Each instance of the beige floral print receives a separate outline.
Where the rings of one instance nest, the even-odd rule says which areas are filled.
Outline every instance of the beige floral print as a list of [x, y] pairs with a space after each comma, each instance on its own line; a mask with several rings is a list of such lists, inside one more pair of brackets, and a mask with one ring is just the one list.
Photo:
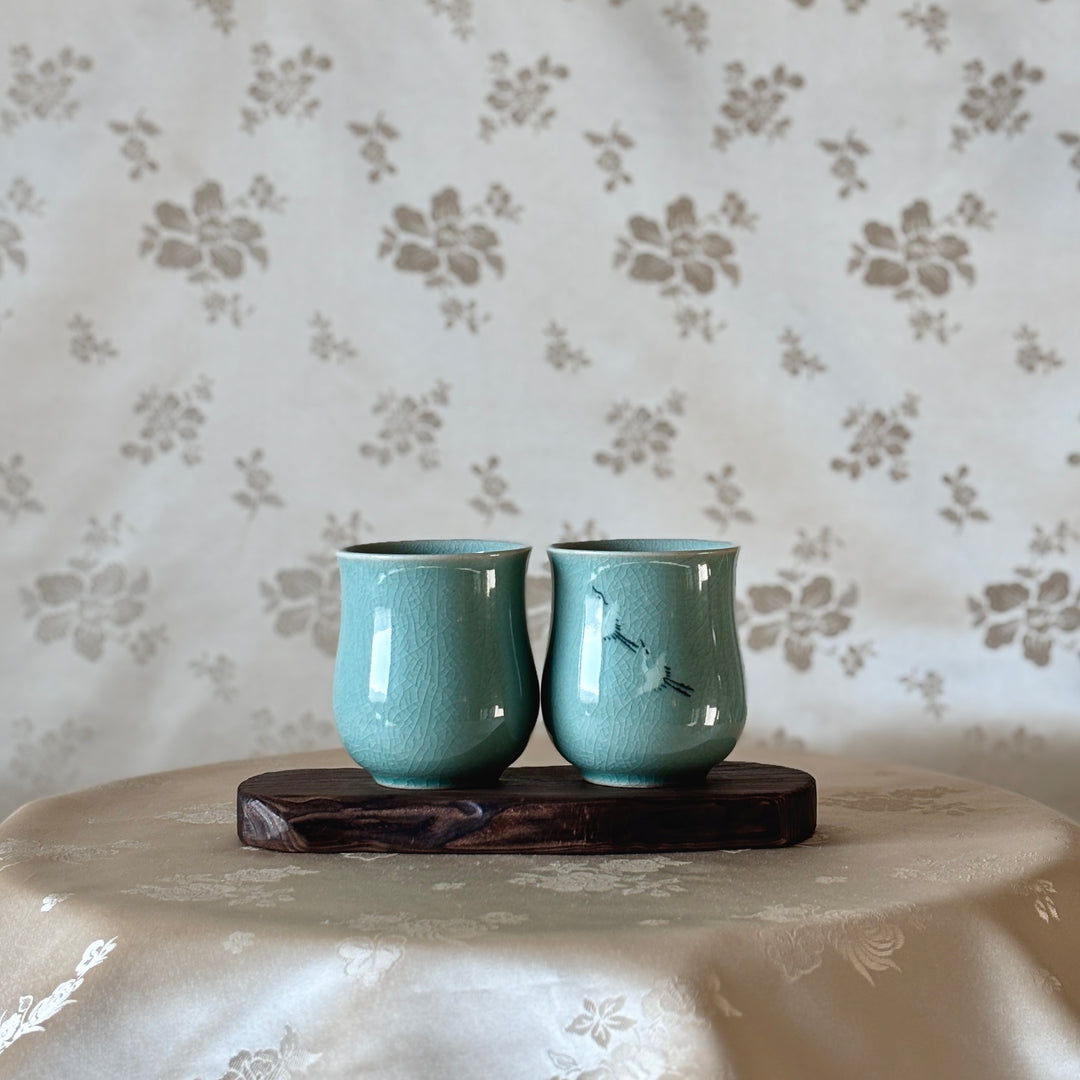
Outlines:
[[81, 363], [88, 364], [93, 362], [104, 365], [107, 360], [117, 355], [117, 350], [110, 340], [97, 337], [94, 332], [93, 323], [77, 312], [66, 325], [72, 334], [69, 346], [69, 354]]
[[963, 151], [966, 143], [980, 134], [1003, 132], [1010, 137], [1023, 131], [1031, 116], [1022, 106], [1028, 87], [1040, 83], [1044, 76], [1042, 69], [1028, 65], [1021, 59], [1017, 59], [1009, 68], [998, 72], [987, 80], [985, 65], [978, 59], [965, 65], [963, 71], [964, 80], [968, 85], [965, 99], [958, 109], [965, 122], [952, 127], [952, 149]]
[[386, 466], [396, 457], [409, 457], [415, 452], [419, 464], [424, 470], [439, 466], [438, 432], [444, 422], [439, 411], [449, 405], [450, 385], [439, 379], [429, 392], [419, 395], [386, 392], [379, 395], [372, 408], [373, 415], [380, 417], [380, 427], [376, 434], [378, 441], [361, 443], [359, 451], [362, 456], [374, 458], [380, 465]]
[[800, 90], [805, 84], [804, 76], [789, 71], [780, 63], [770, 73], [749, 77], [745, 66], [740, 61], [725, 65], [725, 77], [729, 87], [727, 100], [719, 107], [725, 122], [713, 128], [713, 147], [725, 152], [735, 139], [746, 135], [764, 136], [769, 142], [782, 137], [792, 124], [791, 117], [780, 114], [791, 92]]
[[734, 286], [741, 280], [734, 243], [726, 234], [718, 231], [724, 224], [752, 230], [755, 217], [748, 212], [745, 201], [731, 191], [719, 210], [705, 215], [700, 221], [693, 200], [688, 196], [680, 196], [666, 207], [663, 226], [658, 220], [640, 215], [631, 216], [628, 223], [630, 236], [618, 238], [613, 264], [616, 269], [627, 267], [628, 276], [637, 282], [660, 285], [660, 295], [676, 305], [676, 322], [683, 338], [696, 331], [707, 341], [711, 341], [717, 329], [708, 310], [696, 311], [689, 301], [693, 295], [704, 296], [715, 290], [718, 271]]
[[141, 420], [137, 439], [122, 444], [121, 453], [146, 465], [153, 461], [157, 455], [166, 455], [177, 449], [184, 464], [195, 465], [202, 461], [202, 451], [199, 439], [206, 417], [203, 406], [212, 399], [212, 381], [205, 376], [200, 376], [187, 390], [162, 393], [154, 386], [140, 394], [133, 410]]
[[205, 653], [189, 663], [189, 669], [198, 677], [207, 679], [211, 684], [214, 697], [226, 702], [233, 700], [238, 692], [236, 681], [237, 670], [235, 662], [225, 654], [220, 653], [213, 657]]
[[253, 753], [260, 756], [287, 754], [334, 747], [339, 744], [336, 727], [332, 719], [317, 716], [309, 710], [300, 715], [297, 720], [280, 723], [270, 708], [261, 708], [253, 713], [251, 723], [254, 738], [252, 746]]
[[870, 813], [901, 813], [944, 814], [950, 816], [961, 816], [978, 811], [971, 803], [954, 796], [969, 794], [971, 789], [939, 785], [932, 787], [897, 788], [892, 790], [872, 791], [861, 789], [832, 791], [820, 797], [820, 804]]
[[543, 332], [548, 340], [545, 352], [545, 361], [558, 371], [567, 370], [577, 372], [593, 363], [581, 348], [572, 348], [569, 342], [566, 329], [552, 320]]
[[79, 101], [69, 96], [79, 76], [94, 67], [91, 58], [77, 53], [71, 47], [65, 47], [54, 57], [35, 64], [33, 54], [28, 44], [19, 44], [10, 49], [12, 81], [6, 92], [6, 97], [15, 108], [0, 108], [0, 130], [10, 134], [21, 124], [33, 120], [51, 119], [61, 121], [72, 119], [79, 106]]
[[510, 192], [501, 183], [492, 183], [484, 199], [484, 211], [496, 218], [505, 219], [515, 223], [520, 222], [523, 211], [523, 207], [515, 202]]
[[[781, 645], [785, 661], [798, 672], [810, 671], [816, 651], [820, 649], [828, 655], [837, 655], [837, 647], [826, 643], [850, 631], [854, 620], [852, 609], [858, 604], [859, 592], [854, 582], [840, 593], [836, 580], [831, 575], [815, 572], [812, 562], [830, 559], [833, 548], [841, 543], [827, 528], [814, 537], [802, 532], [794, 548], [795, 565], [778, 571], [776, 581], [747, 589], [747, 599], [736, 601], [736, 623], [746, 628], [745, 646], [753, 651], [763, 651]], [[855, 676], [869, 652], [868, 643], [856, 649], [857, 661], [839, 659], [846, 675]]]
[[[857, 14], [868, 2], [868, 0], [841, 0], [845, 11], [850, 14]], [[807, 9], [813, 6], [816, 0], [791, 0], [800, 8]]]
[[1046, 924], [1060, 921], [1060, 916], [1053, 898], [1057, 893], [1054, 883], [1046, 878], [1015, 885], [1013, 890], [1020, 895], [1034, 898], [1033, 904], [1036, 915]]
[[872, 641], [865, 641], [857, 644], [853, 643], [849, 644], [843, 653], [839, 654], [838, 659], [841, 669], [846, 676], [853, 677], [862, 669], [870, 658], [877, 655]]
[[100, 965], [115, 948], [117, 938], [108, 940], [98, 939], [86, 947], [75, 969], [75, 977], [62, 982], [46, 997], [35, 1003], [32, 994], [21, 995], [15, 1012], [0, 1012], [0, 1054], [20, 1038], [28, 1034], [44, 1031], [44, 1024], [68, 1005], [77, 1001], [72, 996], [83, 984], [89, 971]]
[[979, 724], [964, 730], [962, 734], [965, 753], [962, 762], [964, 774], [1006, 787], [1016, 785], [1018, 777], [1034, 769], [1041, 771], [1049, 767], [1047, 744], [1043, 736], [1030, 732], [1025, 725], [1018, 725], [1004, 734], [989, 732]]
[[986, 585], [980, 598], [968, 597], [968, 606], [975, 627], [985, 626], [984, 644], [992, 650], [1012, 644], [1020, 635], [1023, 657], [1038, 667], [1047, 667], [1053, 659], [1053, 646], [1070, 651], [1080, 650], [1077, 633], [1080, 628], [1080, 590], [1074, 596], [1074, 583], [1067, 570], [1029, 566], [1016, 568], [1013, 580]]
[[491, 454], [483, 464], [473, 463], [470, 471], [479, 479], [481, 490], [480, 494], [469, 499], [469, 505], [483, 516], [490, 525], [497, 514], [518, 515], [520, 510], [516, 503], [508, 496], [509, 485], [500, 472], [500, 457]]
[[1064, 361], [1053, 349], [1044, 349], [1040, 347], [1038, 333], [1025, 324], [1020, 327], [1014, 338], [1020, 345], [1015, 359], [1021, 369], [1032, 374], [1039, 372], [1046, 374], [1062, 366]]
[[704, 51], [710, 40], [707, 34], [709, 23], [709, 14], [700, 4], [692, 2], [685, 4], [681, 2], [675, 2], [662, 9], [663, 16], [672, 28], [680, 28], [685, 32], [687, 45], [700, 53]]
[[603, 190], [610, 192], [617, 190], [621, 185], [627, 185], [633, 182], [632, 176], [625, 171], [624, 154], [635, 147], [635, 142], [630, 135], [620, 129], [619, 125], [616, 121], [607, 133], [586, 131], [584, 137], [588, 143], [599, 151], [595, 163], [606, 177]]
[[783, 332], [779, 341], [784, 347], [781, 356], [780, 365], [791, 377], [797, 377], [804, 373], [810, 378], [827, 370], [826, 366], [816, 354], [811, 354], [805, 349], [800, 335], [796, 334], [792, 328], [788, 327]]
[[835, 457], [830, 463], [833, 470], [847, 473], [852, 480], [858, 479], [864, 472], [887, 465], [889, 478], [897, 482], [905, 480], [909, 477], [909, 464], [906, 456], [912, 432], [908, 422], [918, 416], [918, 398], [909, 392], [899, 404], [889, 409], [870, 409], [861, 404], [849, 410], [843, 422], [844, 429], [854, 429], [852, 440], [847, 449], [848, 457]]
[[7, 776], [0, 802], [0, 815], [6, 815], [27, 800], [74, 789], [81, 784], [80, 766], [89, 744], [93, 742], [97, 731], [91, 726], [70, 716], [57, 726], [39, 728], [30, 717], [21, 717], [9, 724], [4, 740], [7, 750]]
[[108, 549], [121, 543], [120, 535], [126, 527], [118, 514], [105, 526], [92, 517], [83, 540], [82, 553], [69, 559], [67, 569], [38, 576], [31, 587], [22, 587], [19, 591], [27, 619], [35, 622], [34, 639], [46, 645], [70, 639], [77, 654], [89, 661], [100, 660], [109, 641], [127, 645], [136, 661], [143, 664], [165, 640], [164, 628], [159, 627], [139, 633], [132, 626], [145, 614], [151, 583], [149, 571], [143, 569], [136, 572], [121, 562], [107, 557]]
[[919, 198], [903, 209], [899, 229], [879, 221], [867, 222], [863, 230], [865, 243], [853, 243], [848, 273], [862, 272], [863, 283], [873, 287], [892, 289], [895, 300], [909, 303], [911, 310], [910, 320], [916, 341], [932, 333], [944, 345], [956, 328], [946, 325], [944, 311], [936, 315], [929, 310], [928, 303], [949, 293], [954, 276], [973, 286], [975, 279], [970, 243], [956, 232], [963, 227], [990, 229], [993, 216], [978, 197], [968, 193], [961, 200], [956, 210], [934, 223], [929, 202]]
[[340, 622], [340, 578], [336, 556], [337, 551], [359, 541], [361, 532], [371, 530], [358, 512], [354, 512], [341, 523], [333, 514], [328, 514], [326, 526], [321, 535], [323, 543], [322, 549], [307, 556], [305, 565], [282, 569], [276, 573], [272, 582], [261, 581], [259, 590], [264, 602], [264, 612], [275, 614], [274, 631], [284, 637], [294, 637], [310, 630], [313, 642], [317, 649], [331, 657], [335, 656]]
[[555, 859], [530, 871], [520, 872], [507, 879], [507, 884], [563, 893], [603, 893], [626, 897], [646, 896], [657, 900], [688, 891], [677, 876], [670, 876], [672, 868], [686, 865], [686, 861], [658, 855], [646, 857], [624, 857]]
[[695, 1080], [701, 1076], [699, 1039], [706, 1033], [716, 1015], [736, 1020], [743, 1015], [725, 996], [720, 978], [713, 974], [692, 981], [679, 977], [658, 979], [633, 1007], [625, 993], [585, 995], [580, 1011], [563, 1029], [564, 1049], [548, 1049], [548, 1058], [557, 1071], [552, 1080], [629, 1080], [648, 1077], [660, 1080]]
[[767, 735], [761, 735], [744, 738], [740, 743], [740, 748], [754, 752], [787, 753], [804, 753], [807, 749], [805, 741], [800, 737], [792, 735], [781, 725]]
[[155, 883], [145, 884], [122, 890], [126, 894], [139, 895], [158, 901], [174, 903], [223, 903], [229, 907], [250, 906], [260, 908], [270, 908], [294, 901], [294, 886], [290, 884], [274, 888], [269, 887], [290, 877], [319, 874], [319, 870], [287, 864], [260, 868], [246, 867], [221, 874], [204, 873], [171, 875], [159, 878]]
[[110, 121], [108, 126], [114, 133], [124, 138], [119, 151], [131, 164], [128, 175], [132, 180], [140, 180], [144, 174], [159, 171], [159, 163], [151, 156], [148, 140], [161, 134], [161, 128], [145, 117], [141, 109], [130, 122]]
[[562, 522], [559, 538], [560, 542], [568, 542], [609, 539], [608, 534], [599, 527], [595, 519], [589, 518], [579, 527], [574, 526], [571, 522], [566, 521]]
[[900, 17], [909, 29], [918, 29], [924, 33], [926, 46], [938, 53], [942, 53], [949, 44], [949, 39], [946, 33], [948, 22], [948, 13], [936, 3], [929, 3], [924, 10], [922, 4], [917, 3], [899, 13]]
[[520, 67], [515, 71], [507, 53], [499, 50], [489, 56], [492, 86], [485, 100], [492, 114], [480, 117], [480, 137], [487, 142], [501, 129], [513, 125], [521, 127], [531, 126], [536, 133], [549, 127], [556, 114], [556, 109], [550, 105], [550, 94], [556, 81], [565, 81], [571, 73], [565, 65], [554, 63], [547, 55], [541, 56], [533, 66]]
[[621, 1013], [626, 1003], [626, 995], [595, 1002], [587, 997], [583, 1002], [583, 1011], [577, 1015], [565, 1029], [567, 1032], [589, 1036], [598, 1046], [606, 1048], [611, 1040], [612, 1032], [627, 1030], [636, 1024], [635, 1020]]
[[206, 9], [212, 17], [212, 26], [226, 36], [238, 25], [235, 15], [235, 0], [191, 0], [195, 10]]
[[218, 284], [238, 279], [244, 274], [248, 259], [266, 269], [269, 262], [263, 227], [248, 214], [252, 208], [280, 211], [283, 201], [265, 177], [257, 176], [246, 194], [228, 202], [221, 184], [216, 181], [205, 181], [193, 193], [190, 209], [169, 201], [158, 202], [154, 208], [155, 224], [144, 226], [139, 252], [141, 256], [154, 255], [156, 265], [168, 270], [184, 271], [189, 282], [202, 286], [205, 291], [204, 303], [210, 323], [227, 312], [235, 325], [240, 325], [247, 311], [237, 293], [231, 299], [217, 289]]
[[476, 311], [475, 304], [464, 305], [448, 293], [461, 287], [474, 287], [480, 282], [484, 266], [501, 278], [506, 267], [499, 248], [500, 237], [484, 220], [489, 217], [509, 216], [509, 193], [493, 184], [484, 203], [463, 209], [458, 191], [450, 186], [432, 196], [429, 216], [411, 206], [399, 205], [392, 211], [396, 228], [385, 228], [378, 252], [380, 259], [394, 254], [394, 267], [404, 272], [422, 275], [426, 287], [442, 291], [445, 297], [442, 308], [448, 329], [461, 320], [474, 334], [486, 318]]
[[970, 522], [988, 522], [991, 516], [983, 509], [975, 505], [978, 495], [977, 490], [971, 485], [969, 467], [961, 464], [952, 475], [947, 473], [942, 476], [942, 480], [950, 492], [952, 504], [939, 510], [939, 514], [946, 520], [955, 525], [958, 533], [963, 529], [964, 525]]
[[13, 454], [6, 464], [0, 459], [0, 512], [6, 516], [9, 525], [15, 522], [23, 513], [44, 513], [45, 507], [32, 493], [33, 481], [24, 471], [25, 461], [21, 454]]
[[272, 490], [273, 476], [265, 467], [265, 452], [260, 448], [255, 448], [247, 458], [240, 457], [235, 460], [235, 464], [244, 477], [245, 488], [233, 494], [233, 500], [246, 509], [250, 518], [254, 518], [262, 507], [284, 507], [284, 500]]
[[891, 970], [899, 973], [901, 969], [893, 957], [905, 945], [906, 937], [900, 925], [875, 912], [823, 910], [818, 905], [805, 904], [791, 907], [775, 905], [756, 914], [756, 919], [772, 926], [763, 927], [760, 934], [765, 953], [791, 984], [821, 968], [826, 948], [832, 949], [872, 986], [876, 985], [873, 975]]
[[449, 20], [452, 34], [463, 41], [468, 41], [475, 29], [473, 24], [474, 12], [474, 0], [427, 0], [428, 5], [437, 17], [445, 16]]
[[856, 190], [867, 190], [869, 184], [859, 175], [858, 161], [872, 152], [866, 142], [855, 135], [854, 131], [850, 131], [841, 139], [820, 139], [817, 145], [833, 159], [829, 171], [840, 183], [838, 194], [840, 198], [846, 199]]
[[[506, 927], [519, 926], [528, 921], [528, 916], [504, 911], [491, 911], [472, 918], [457, 916], [446, 918], [419, 917], [413, 912], [400, 911], [395, 913], [365, 913], [349, 920], [346, 924], [350, 929], [371, 935], [392, 935], [406, 941], [415, 939], [446, 944], [460, 943], [482, 937]], [[395, 857], [393, 853], [351, 853], [343, 858], [357, 858], [368, 861]]]
[[234, 931], [221, 941], [223, 950], [233, 955], [239, 955], [246, 949], [254, 945], [256, 938], [254, 933], [245, 931]]
[[387, 147], [390, 142], [395, 141], [400, 137], [399, 131], [385, 120], [383, 112], [379, 112], [370, 123], [350, 122], [347, 128], [361, 141], [360, 156], [369, 168], [368, 179], [373, 183], [381, 180], [384, 176], [397, 174], [397, 168], [389, 159]]
[[936, 720], [942, 719], [948, 707], [944, 701], [945, 686], [943, 677], [935, 670], [926, 670], [920, 679], [918, 672], [914, 671], [900, 678], [899, 683], [910, 693], [916, 693], [922, 697], [924, 704], [924, 711]]
[[236, 823], [236, 807], [234, 802], [199, 802], [159, 813], [154, 815], [156, 820], [173, 821], [185, 825], [208, 826], [229, 826]]
[[718, 471], [707, 473], [704, 479], [713, 487], [713, 502], [703, 510], [704, 514], [714, 522], [720, 530], [726, 530], [732, 523], [752, 524], [755, 520], [753, 514], [741, 505], [743, 491], [734, 481], [734, 466], [726, 463]]
[[1052, 530], [1047, 530], [1038, 525], [1035, 526], [1033, 538], [1029, 544], [1029, 552], [1038, 559], [1053, 554], [1067, 555], [1073, 544], [1080, 543], [1080, 532], [1064, 521], [1060, 521]]
[[[1080, 133], [1072, 132], [1061, 132], [1057, 135], [1060, 142], [1068, 148], [1074, 150], [1069, 160], [1069, 166], [1080, 173]], [[1080, 181], [1078, 181], [1078, 187], [1080, 187]]]
[[616, 428], [610, 450], [600, 451], [593, 456], [598, 465], [610, 468], [617, 476], [631, 466], [640, 466], [651, 463], [653, 474], [662, 479], [672, 476], [673, 470], [671, 455], [673, 443], [678, 434], [678, 427], [673, 418], [683, 415], [686, 395], [674, 389], [661, 403], [654, 405], [635, 405], [627, 400], [616, 402], [606, 416], [606, 422]]
[[376, 987], [383, 977], [404, 955], [407, 942], [405, 938], [399, 935], [374, 934], [350, 939], [339, 943], [337, 953], [344, 962], [344, 974], [366, 988]]
[[310, 353], [321, 361], [328, 361], [333, 359], [340, 363], [357, 356], [357, 351], [348, 338], [335, 338], [331, 320], [316, 310], [309, 324], [314, 332], [309, 344]]
[[252, 47], [252, 64], [255, 69], [255, 78], [248, 88], [248, 97], [255, 103], [254, 107], [245, 105], [241, 109], [241, 128], [250, 134], [254, 133], [260, 124], [272, 118], [292, 115], [298, 120], [310, 119], [321, 105], [321, 101], [312, 95], [312, 88], [318, 74], [332, 69], [332, 59], [327, 55], [318, 53], [312, 46], [305, 46], [296, 56], [283, 59], [274, 67], [274, 51], [268, 43], [260, 42]]
[[15, 214], [36, 216], [41, 214], [44, 203], [37, 197], [33, 187], [22, 177], [18, 177], [13, 180], [4, 197], [0, 197], [0, 277], [3, 276], [5, 264], [10, 264], [23, 273], [27, 268], [28, 260], [23, 245], [23, 233], [13, 219], [6, 215]]

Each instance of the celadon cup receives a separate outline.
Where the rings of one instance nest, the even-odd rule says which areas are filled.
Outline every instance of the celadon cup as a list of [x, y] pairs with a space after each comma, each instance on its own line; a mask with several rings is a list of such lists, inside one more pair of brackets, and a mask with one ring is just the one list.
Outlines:
[[709, 769], [730, 754], [744, 727], [746, 712], [745, 682], [735, 620], [735, 569], [739, 547], [723, 541], [659, 539], [621, 539], [555, 544], [547, 549], [553, 577], [552, 622], [541, 693], [545, 723], [558, 751], [592, 783], [632, 788], [703, 783]]
[[382, 785], [404, 788], [449, 788], [492, 784], [525, 747], [537, 717], [539, 701], [537, 675], [526, 630], [524, 584], [530, 548], [511, 542], [454, 539], [397, 541], [356, 545], [337, 552], [341, 578], [341, 623], [333, 686], [334, 717], [346, 751]]

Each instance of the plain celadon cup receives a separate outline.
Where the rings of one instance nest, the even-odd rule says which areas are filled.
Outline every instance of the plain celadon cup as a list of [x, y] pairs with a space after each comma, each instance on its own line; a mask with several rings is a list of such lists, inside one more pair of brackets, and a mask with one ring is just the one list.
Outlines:
[[591, 782], [610, 786], [649, 787], [703, 783], [708, 770], [730, 754], [744, 727], [746, 712], [745, 682], [735, 620], [735, 568], [739, 547], [723, 541], [672, 539], [619, 539], [555, 544], [547, 549], [553, 577], [552, 623], [541, 693], [545, 723], [558, 751]]
[[503, 541], [450, 539], [394, 541], [353, 546], [337, 552], [341, 578], [341, 623], [333, 686], [334, 717], [346, 751], [382, 785], [405, 788], [449, 788], [492, 784], [525, 747], [536, 720], [539, 701], [537, 675], [526, 630], [524, 586], [530, 547]]

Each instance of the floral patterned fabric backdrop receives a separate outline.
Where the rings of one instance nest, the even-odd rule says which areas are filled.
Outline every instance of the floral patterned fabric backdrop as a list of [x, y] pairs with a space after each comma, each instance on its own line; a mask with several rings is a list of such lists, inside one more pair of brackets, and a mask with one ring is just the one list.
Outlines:
[[[556, 539], [627, 535], [712, 536], [740, 542], [740, 620], [751, 702], [743, 755], [803, 748], [909, 761], [1017, 788], [1080, 818], [1080, 316], [1076, 304], [1080, 216], [1080, 7], [1065, 0], [760, 0], [753, 4], [636, 0], [211, 1], [70, 3], [3, 4], [0, 76], [0, 522], [4, 551], [0, 814], [27, 799], [132, 773], [338, 744], [329, 705], [338, 614], [335, 549], [352, 541], [425, 535], [506, 537], [534, 543], [528, 604], [540, 661], [550, 600], [543, 546]], [[555, 760], [539, 732], [528, 760]]]

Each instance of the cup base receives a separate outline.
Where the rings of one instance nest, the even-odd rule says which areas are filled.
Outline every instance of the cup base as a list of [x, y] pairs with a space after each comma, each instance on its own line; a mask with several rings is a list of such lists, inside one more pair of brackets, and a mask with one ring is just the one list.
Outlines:
[[441, 790], [459, 788], [493, 787], [498, 781], [498, 775], [471, 776], [463, 777], [407, 777], [372, 773], [372, 779], [381, 786], [400, 789], [423, 790]]
[[642, 788], [673, 787], [692, 787], [704, 784], [707, 776], [707, 771], [697, 770], [693, 772], [670, 775], [613, 773], [593, 770], [581, 770], [582, 778], [590, 783], [602, 786], [615, 787]]

